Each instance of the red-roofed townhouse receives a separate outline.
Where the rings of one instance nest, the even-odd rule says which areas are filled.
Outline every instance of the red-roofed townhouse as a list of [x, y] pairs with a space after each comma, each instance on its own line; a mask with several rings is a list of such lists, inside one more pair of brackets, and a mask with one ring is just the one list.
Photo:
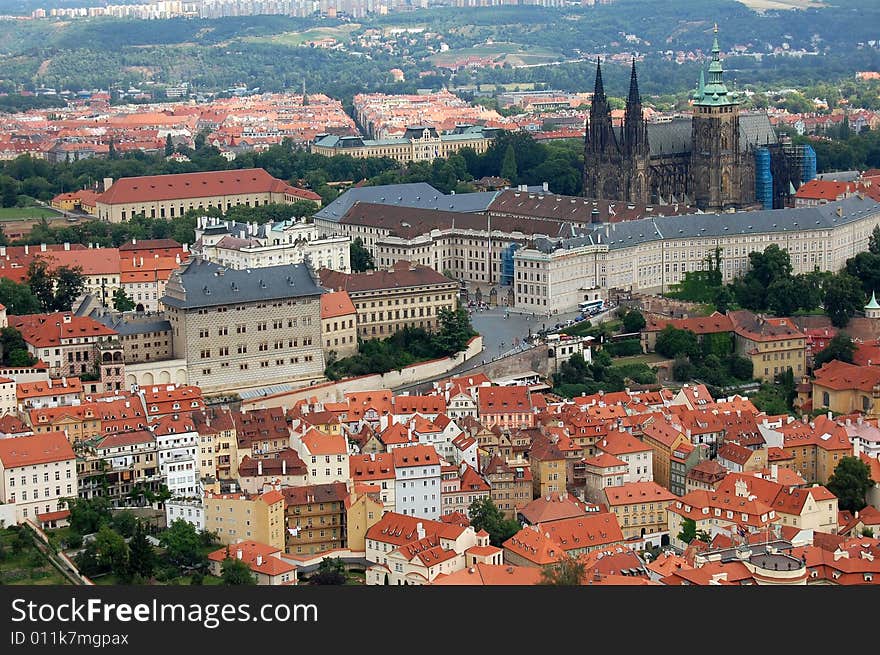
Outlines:
[[0, 418], [0, 438], [20, 436], [28, 436], [36, 433], [31, 428], [17, 417], [12, 415], [5, 415]]
[[565, 454], [547, 437], [540, 436], [533, 441], [528, 452], [528, 456], [533, 480], [533, 497], [546, 496], [554, 492], [559, 493], [567, 491], [567, 471]]
[[447, 471], [444, 465], [441, 471], [441, 483], [442, 515], [450, 515], [458, 512], [467, 515], [470, 507], [474, 502], [490, 497], [491, 488], [488, 482], [471, 467], [464, 463], [461, 468], [451, 465]]
[[276, 489], [258, 494], [232, 493], [222, 494], [208, 493], [204, 494], [205, 529], [217, 535], [220, 544], [233, 544], [252, 539], [262, 542], [280, 550], [285, 546], [285, 496]]
[[686, 477], [686, 493], [696, 490], [716, 491], [720, 483], [728, 475], [728, 470], [715, 460], [706, 459], [700, 462], [690, 469]]
[[806, 373], [806, 337], [789, 318], [765, 318], [746, 310], [727, 312], [734, 325], [734, 341], [737, 354], [750, 359], [753, 364], [754, 379], [772, 381], [776, 375], [790, 369], [797, 381]]
[[760, 471], [766, 468], [768, 464], [766, 448], [756, 450], [752, 450], [734, 442], [725, 442], [718, 450], [717, 462], [731, 472], [751, 472]]
[[106, 434], [86, 450], [84, 456], [77, 461], [77, 470], [81, 497], [88, 499], [100, 495], [106, 497], [116, 504], [130, 507], [145, 502], [145, 492], [157, 493], [165, 480], [159, 469], [156, 440], [151, 431], [143, 429], [125, 432]]
[[662, 546], [663, 537], [668, 536], [668, 526], [667, 505], [676, 498], [670, 491], [651, 481], [630, 483], [619, 486], [605, 488], [603, 501], [611, 512], [615, 514], [624, 536], [628, 540], [637, 540], [640, 548], [647, 545]]
[[653, 480], [665, 487], [677, 495], [683, 495], [685, 491], [686, 466], [681, 466], [682, 455], [686, 458], [694, 449], [690, 441], [682, 431], [663, 417], [659, 417], [644, 426], [643, 431], [643, 442], [652, 448]]
[[335, 352], [337, 360], [356, 354], [357, 350], [357, 311], [346, 291], [341, 290], [322, 294], [320, 299], [321, 305], [322, 337], [325, 353]]
[[522, 566], [540, 567], [557, 562], [566, 554], [577, 557], [590, 552], [624, 544], [625, 540], [615, 515], [609, 512], [604, 512], [527, 526], [503, 543], [505, 563]]
[[140, 388], [139, 394], [143, 401], [144, 406], [150, 419], [155, 419], [163, 416], [204, 410], [205, 406], [200, 386], [169, 384], [167, 385], [156, 385]]
[[172, 274], [189, 255], [180, 247], [175, 254], [170, 256], [150, 255], [145, 256], [134, 253], [130, 256], [119, 256], [119, 265], [120, 285], [127, 295], [135, 304], [135, 310], [140, 312], [147, 311], [160, 311], [159, 301], [165, 294], [165, 287]]
[[[499, 563], [501, 549], [489, 547], [489, 536], [484, 532], [478, 535], [473, 528], [448, 524], [394, 512], [386, 512], [379, 521], [369, 528], [366, 535], [366, 558], [371, 564], [367, 570], [366, 585], [420, 585], [429, 583], [442, 574], [451, 574], [466, 568], [469, 562]], [[476, 551], [469, 550], [476, 547]]]
[[507, 565], [493, 565], [480, 563], [451, 574], [441, 574], [431, 583], [432, 585], [449, 586], [496, 586], [505, 585], [528, 586], [539, 584], [542, 578], [541, 571], [532, 567], [523, 567]]
[[435, 520], [441, 515], [441, 462], [438, 454], [432, 446], [422, 445], [412, 445], [393, 449], [392, 455], [395, 471], [395, 497], [396, 511], [405, 515]]
[[65, 434], [59, 431], [37, 435], [0, 439], [0, 502], [13, 507], [13, 519], [17, 524], [29, 520], [39, 525], [38, 514], [52, 513], [66, 508], [59, 502], [64, 498], [78, 496], [78, 481], [76, 469], [76, 456]]
[[16, 385], [16, 394], [19, 411], [24, 412], [30, 409], [39, 408], [53, 408], [73, 405], [81, 401], [83, 397], [83, 389], [81, 380], [77, 377], [52, 379], [30, 382], [21, 382]]
[[880, 366], [860, 366], [833, 359], [814, 372], [814, 379], [812, 385], [812, 406], [817, 409], [824, 408], [843, 414], [858, 412], [874, 418], [880, 415], [880, 394], [875, 395], [880, 389]]
[[121, 347], [117, 348], [112, 347], [118, 335], [114, 330], [87, 316], [75, 316], [68, 311], [49, 314], [37, 314], [9, 317], [9, 326], [19, 330], [32, 356], [47, 363], [51, 377], [71, 376], [95, 372], [104, 354], [108, 354], [116, 367], [122, 371], [114, 377], [124, 379], [124, 370]]
[[350, 479], [356, 484], [369, 484], [379, 487], [379, 496], [385, 511], [395, 511], [395, 471], [392, 453], [369, 453], [365, 454], [350, 455], [349, 459]]
[[791, 467], [811, 483], [827, 484], [828, 480], [842, 458], [853, 454], [853, 447], [844, 428], [826, 416], [820, 415], [809, 423], [793, 420], [779, 429], [783, 434], [783, 450], [792, 457]]
[[238, 468], [239, 461], [236, 425], [233, 413], [228, 409], [215, 406], [198, 412], [191, 412], [190, 416], [200, 437], [201, 451], [200, 469], [205, 477], [209, 476], [218, 479], [234, 479], [238, 477]]
[[384, 389], [375, 391], [355, 392], [346, 392], [345, 397], [348, 402], [348, 408], [346, 419], [349, 428], [357, 429], [362, 421], [367, 423], [375, 430], [384, 430], [391, 422], [391, 416], [393, 405], [393, 393], [389, 390]]
[[281, 549], [251, 540], [247, 540], [216, 550], [208, 555], [211, 571], [214, 576], [222, 577], [223, 568], [222, 563], [228, 559], [237, 559], [247, 564], [256, 580], [256, 584], [262, 586], [294, 585], [298, 583], [297, 567], [288, 560], [283, 558]]
[[430, 395], [398, 395], [393, 398], [392, 407], [392, 418], [394, 422], [407, 424], [417, 415], [433, 421], [441, 414], [445, 414], [447, 409], [446, 402], [442, 396]]
[[583, 474], [585, 482], [584, 497], [587, 501], [595, 503], [605, 502], [604, 495], [604, 488], [609, 487], [619, 486], [625, 483], [628, 471], [628, 465], [623, 460], [608, 453], [601, 453], [597, 456], [585, 458], [583, 462]]
[[294, 434], [291, 440], [291, 446], [300, 456], [308, 469], [308, 483], [314, 485], [344, 482], [350, 479], [348, 445], [344, 435], [328, 435], [310, 427], [304, 435]]
[[603, 452], [618, 458], [626, 463], [628, 468], [623, 483], [653, 481], [653, 448], [627, 432], [612, 430], [600, 441], [596, 442], [596, 447], [599, 452]]
[[488, 428], [498, 425], [503, 428], [512, 428], [533, 427], [535, 423], [535, 417], [532, 407], [529, 388], [522, 386], [478, 387], [478, 402], [479, 420]]
[[161, 417], [149, 426], [156, 439], [159, 466], [161, 474], [165, 477], [167, 486], [173, 498], [199, 498], [202, 493], [200, 466], [200, 439], [194, 423], [188, 414], [174, 414]]
[[0, 417], [9, 415], [15, 413], [17, 408], [16, 380], [5, 377], [0, 377]]
[[307, 467], [295, 450], [289, 448], [283, 450], [271, 457], [253, 458], [247, 455], [243, 457], [238, 467], [238, 481], [241, 489], [247, 493], [260, 493], [269, 488], [296, 486], [301, 486], [307, 484]]
[[335, 482], [327, 484], [309, 485], [297, 487], [288, 487], [281, 490], [285, 499], [286, 535], [286, 553], [297, 556], [306, 556], [347, 547], [346, 517], [347, 509], [346, 503], [350, 495], [346, 483]]
[[40, 433], [59, 431], [65, 432], [72, 444], [98, 436], [102, 435], [100, 415], [96, 403], [87, 402], [80, 405], [33, 409], [28, 412], [28, 420], [33, 428], [33, 432]]
[[479, 453], [478, 443], [476, 439], [464, 433], [461, 433], [451, 441], [451, 461], [459, 465], [466, 464], [476, 469], [478, 466], [478, 451]]
[[667, 510], [669, 538], [672, 545], [683, 549], [688, 545], [679, 539], [684, 520], [689, 518], [695, 522], [697, 531], [704, 531], [711, 536], [714, 527], [741, 529], [746, 533], [761, 529], [775, 523], [782, 523], [780, 519], [768, 504], [759, 500], [744, 489], [738, 487], [735, 493], [725, 493], [696, 490], [686, 494], [668, 505]]
[[515, 518], [519, 510], [529, 504], [533, 498], [532, 489], [532, 476], [529, 462], [523, 459], [506, 461], [496, 453], [484, 467], [482, 471], [490, 485], [490, 496], [494, 504], [499, 508], [506, 518]]
[[[861, 455], [863, 454], [870, 458], [875, 459], [880, 455], [880, 430], [875, 422], [865, 421], [860, 414], [855, 419], [847, 418], [843, 420], [844, 428], [853, 446], [854, 453]], [[838, 416], [838, 423], [842, 419]]]
[[246, 412], [242, 411], [231, 413], [235, 424], [235, 433], [237, 441], [237, 451], [239, 458], [247, 454], [253, 456], [262, 456], [274, 454], [293, 446], [291, 435], [283, 409], [279, 407], [253, 409]]
[[701, 384], [695, 385], [685, 384], [669, 404], [670, 406], [681, 405], [685, 406], [691, 410], [713, 410], [716, 406], [715, 401], [705, 386]]
[[833, 546], [826, 548], [816, 545], [797, 548], [792, 551], [792, 555], [804, 558], [808, 572], [808, 584], [856, 585], [880, 585], [880, 540], [862, 536], [843, 540]]

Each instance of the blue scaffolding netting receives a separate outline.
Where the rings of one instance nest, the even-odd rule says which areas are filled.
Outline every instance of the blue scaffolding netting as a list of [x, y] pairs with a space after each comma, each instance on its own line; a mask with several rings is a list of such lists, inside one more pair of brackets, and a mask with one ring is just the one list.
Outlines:
[[762, 203], [764, 209], [773, 209], [773, 180], [771, 170], [771, 156], [769, 150], [765, 147], [760, 147], [755, 150], [756, 168], [755, 180], [756, 188], [756, 200]]
[[502, 251], [502, 266], [500, 280], [500, 284], [504, 286], [513, 284], [514, 270], [514, 253], [520, 248], [520, 244], [512, 243]]

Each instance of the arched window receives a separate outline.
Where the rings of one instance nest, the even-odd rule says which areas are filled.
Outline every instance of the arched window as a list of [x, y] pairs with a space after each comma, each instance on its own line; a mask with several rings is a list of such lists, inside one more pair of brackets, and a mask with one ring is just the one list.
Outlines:
[[823, 406], [829, 406], [830, 402], [830, 398], [829, 394], [827, 391], [823, 392], [822, 397]]

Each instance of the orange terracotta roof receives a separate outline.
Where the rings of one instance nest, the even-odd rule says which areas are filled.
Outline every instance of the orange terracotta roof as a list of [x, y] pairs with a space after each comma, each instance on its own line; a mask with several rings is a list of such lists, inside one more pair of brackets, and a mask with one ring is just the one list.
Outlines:
[[0, 461], [5, 469], [9, 469], [40, 464], [72, 460], [76, 457], [66, 435], [62, 432], [49, 432], [20, 437], [11, 437], [0, 439]]
[[605, 487], [604, 492], [609, 506], [620, 506], [638, 503], [653, 502], [661, 502], [673, 500], [676, 496], [666, 489], [655, 482], [650, 481], [646, 482], [635, 482], [613, 487]]
[[303, 445], [307, 448], [310, 455], [342, 455], [347, 454], [348, 450], [347, 443], [345, 437], [341, 435], [332, 435], [321, 432], [311, 427], [301, 438]]
[[327, 319], [356, 314], [356, 309], [347, 292], [343, 291], [335, 291], [327, 293], [321, 295], [321, 319]]

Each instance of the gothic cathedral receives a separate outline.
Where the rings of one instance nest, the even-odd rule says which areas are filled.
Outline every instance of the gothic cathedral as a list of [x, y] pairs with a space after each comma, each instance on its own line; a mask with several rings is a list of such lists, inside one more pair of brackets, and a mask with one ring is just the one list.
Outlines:
[[602, 79], [601, 64], [597, 62], [596, 82], [585, 138], [584, 196], [645, 204], [687, 203], [711, 211], [752, 206], [755, 202], [755, 147], [777, 143], [776, 136], [764, 112], [741, 114], [737, 94], [728, 90], [724, 82], [716, 27], [707, 84], [702, 70], [698, 86], [693, 96], [693, 115], [650, 124], [644, 120], [634, 60], [622, 126], [614, 127]]

